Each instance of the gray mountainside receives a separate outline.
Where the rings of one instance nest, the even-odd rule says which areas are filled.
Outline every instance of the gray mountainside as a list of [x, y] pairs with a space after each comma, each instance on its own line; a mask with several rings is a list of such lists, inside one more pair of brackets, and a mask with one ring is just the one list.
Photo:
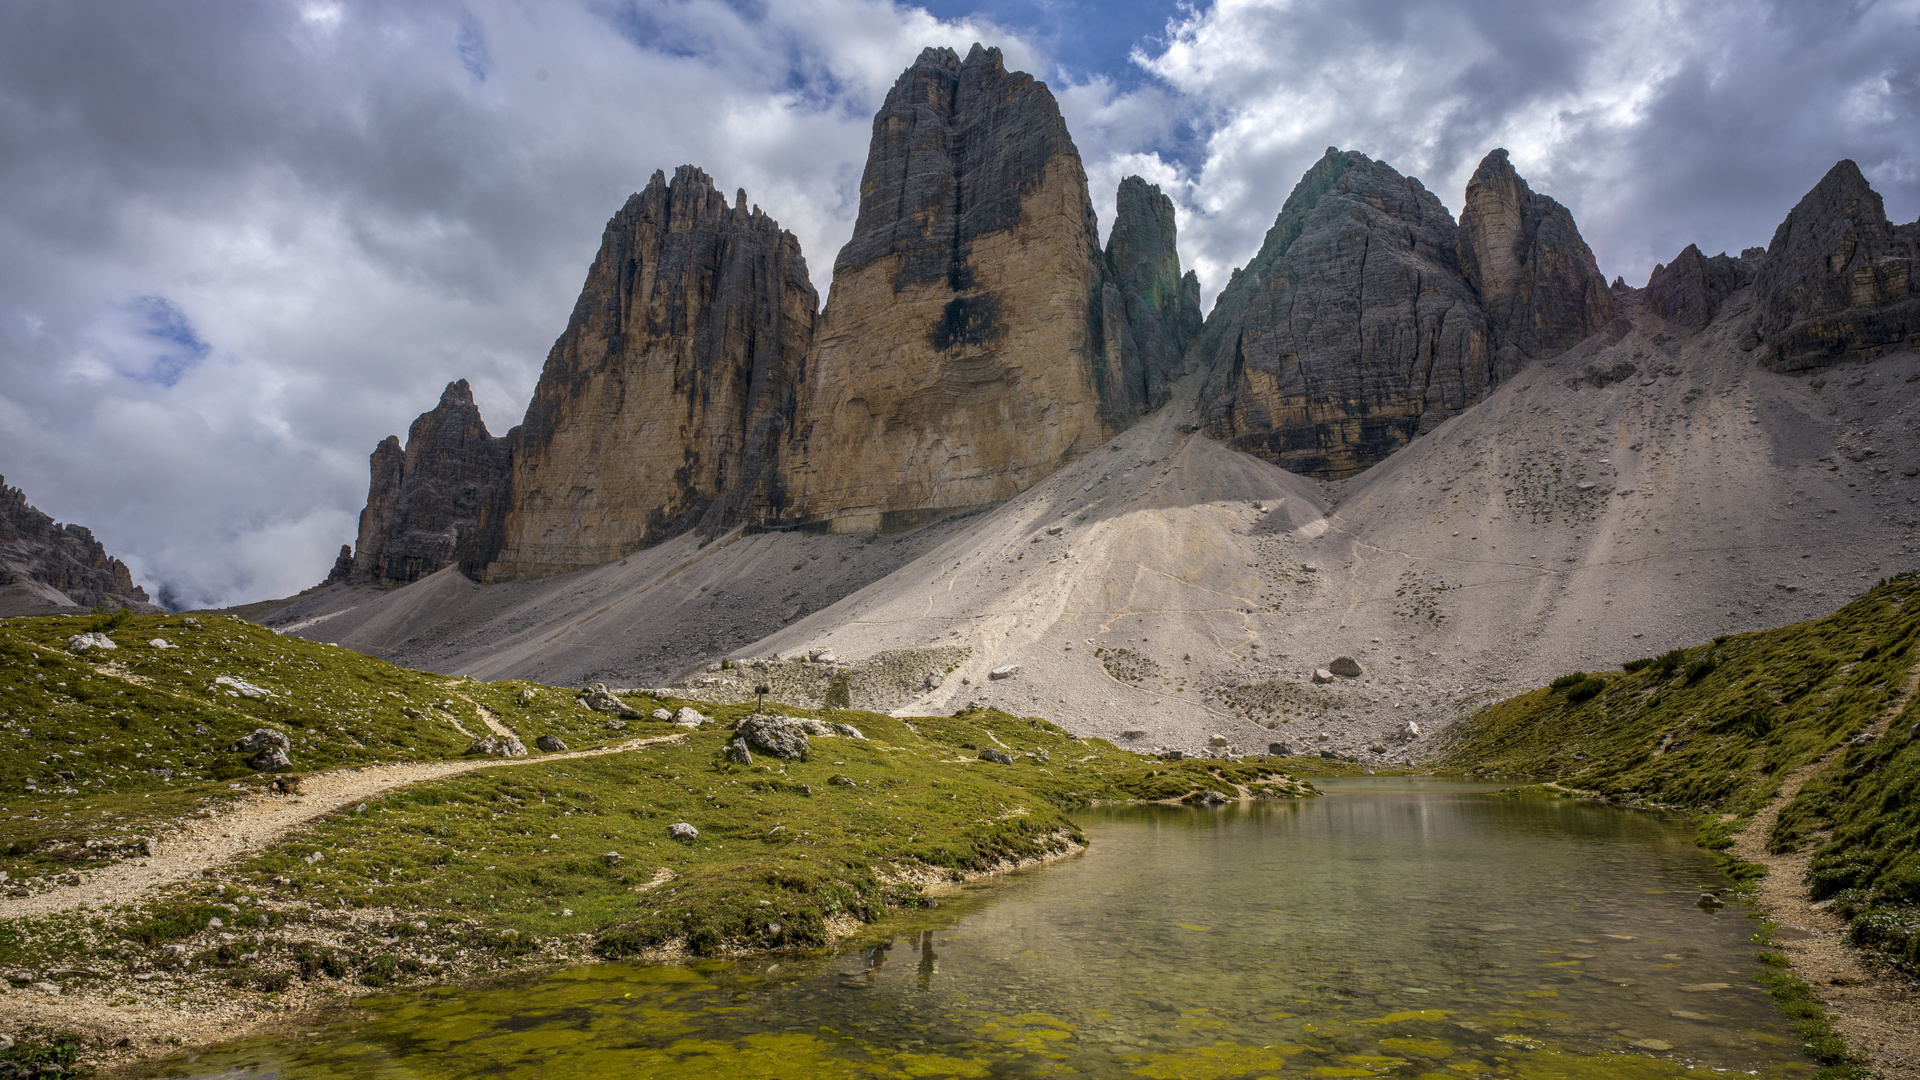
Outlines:
[[88, 528], [72, 524], [61, 525], [29, 504], [22, 489], [8, 486], [0, 476], [0, 612], [22, 614], [54, 608], [105, 605], [155, 611], [143, 589], [133, 584], [128, 567], [120, 559], [109, 556]]

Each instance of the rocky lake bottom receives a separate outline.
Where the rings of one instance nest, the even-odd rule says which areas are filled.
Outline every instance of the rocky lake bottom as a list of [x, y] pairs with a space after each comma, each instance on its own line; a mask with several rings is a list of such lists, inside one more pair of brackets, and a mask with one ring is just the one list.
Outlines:
[[1504, 798], [1491, 786], [1430, 779], [1319, 780], [1326, 797], [1213, 808], [1107, 807], [1075, 814], [1093, 841], [1084, 855], [958, 893], [829, 954], [654, 967], [597, 965], [361, 1000], [345, 1017], [138, 1067], [127, 1075], [205, 1078], [675, 1077], [692, 1078], [1137, 1076], [1150, 1078], [1327, 1077], [1700, 1078], [1740, 1073], [1786, 1078], [1814, 1074], [1789, 1023], [1756, 982], [1755, 922], [1741, 906], [1700, 907], [1699, 893], [1729, 886], [1681, 820], [1585, 802]]

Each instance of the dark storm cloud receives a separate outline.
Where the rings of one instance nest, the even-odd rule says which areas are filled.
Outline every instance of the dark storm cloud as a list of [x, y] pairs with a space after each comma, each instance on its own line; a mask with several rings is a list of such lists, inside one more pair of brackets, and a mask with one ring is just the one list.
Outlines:
[[[982, 7], [937, 5], [945, 20], [882, 0], [488, 2], [19, 2], [0, 6], [0, 457], [0, 471], [51, 514], [90, 525], [149, 584], [195, 604], [284, 594], [316, 581], [354, 530], [371, 446], [434, 402], [445, 380], [468, 377], [496, 434], [518, 420], [547, 347], [564, 324], [606, 218], [655, 171], [695, 162], [729, 192], [738, 187], [800, 237], [819, 288], [851, 225], [873, 108], [923, 44], [1001, 43], [1010, 63], [1049, 78], [1082, 151], [1103, 222], [1120, 176], [1138, 171], [1180, 202], [1183, 255], [1212, 294], [1254, 250], [1298, 175], [1330, 144], [1361, 150], [1419, 177], [1456, 210], [1465, 180], [1487, 149], [1506, 145], [1524, 176], [1572, 208], [1606, 271], [1636, 282], [1690, 241], [1710, 251], [1764, 243], [1788, 207], [1840, 156], [1854, 156], [1902, 219], [1920, 214], [1920, 3], [1513, 2], [1450, 0], [1228, 0], [1197, 8], [996, 0]], [[1083, 42], [1073, 27], [1112, 10]]]

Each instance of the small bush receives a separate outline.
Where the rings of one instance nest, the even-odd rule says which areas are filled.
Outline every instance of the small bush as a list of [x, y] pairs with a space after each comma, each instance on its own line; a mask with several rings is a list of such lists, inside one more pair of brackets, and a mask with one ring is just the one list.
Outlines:
[[1685, 663], [1686, 649], [1677, 648], [1663, 654], [1654, 661], [1654, 669], [1661, 677], [1669, 677]]
[[1715, 670], [1717, 666], [1716, 662], [1710, 657], [1689, 663], [1685, 670], [1685, 676], [1688, 683], [1697, 682]]
[[122, 937], [150, 947], [154, 947], [188, 937], [205, 928], [212, 917], [224, 917], [229, 914], [225, 908], [209, 904], [197, 904], [186, 901], [172, 901], [156, 905], [149, 909], [144, 917], [128, 924], [120, 930]]
[[1624, 662], [1621, 666], [1624, 671], [1630, 673], [1636, 672], [1652, 666], [1657, 662], [1655, 658], [1647, 657]]
[[1565, 689], [1565, 694], [1568, 701], [1575, 704], [1584, 702], [1600, 694], [1606, 687], [1605, 680], [1593, 676], [1589, 676]]
[[257, 975], [256, 986], [262, 991], [269, 993], [278, 993], [286, 990], [291, 986], [293, 975], [289, 972], [268, 972]]
[[1581, 683], [1589, 678], [1585, 672], [1574, 672], [1555, 678], [1550, 685], [1550, 689], [1554, 691], [1562, 691]]

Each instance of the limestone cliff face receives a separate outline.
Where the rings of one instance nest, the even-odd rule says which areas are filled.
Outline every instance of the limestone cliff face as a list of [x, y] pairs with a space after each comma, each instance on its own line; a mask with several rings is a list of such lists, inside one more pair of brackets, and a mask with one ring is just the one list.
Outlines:
[[[371, 456], [368, 504], [361, 514], [356, 547], [344, 580], [389, 587], [406, 584], [471, 556], [482, 537], [482, 517], [496, 506], [508, 480], [510, 438], [489, 435], [465, 379], [448, 384], [435, 408], [419, 416], [410, 427], [404, 449], [395, 435], [382, 440]], [[328, 581], [342, 578], [339, 564]]]
[[1121, 383], [1118, 394], [1131, 412], [1143, 415], [1166, 403], [1172, 380], [1178, 377], [1185, 352], [1202, 325], [1197, 276], [1190, 271], [1183, 275], [1177, 250], [1175, 214], [1171, 200], [1139, 176], [1124, 178], [1116, 194], [1116, 215], [1106, 250], [1107, 279], [1102, 292], [1103, 343], [1109, 370], [1116, 364], [1112, 352], [1117, 348]]
[[1697, 331], [1709, 324], [1723, 301], [1734, 292], [1752, 282], [1759, 258], [1733, 258], [1724, 253], [1710, 257], [1705, 257], [1695, 245], [1690, 244], [1669, 264], [1657, 265], [1650, 276], [1646, 291], [1649, 304], [1661, 317], [1684, 328]]
[[1134, 410], [1123, 347], [1106, 348], [1106, 336], [1124, 325], [1124, 309], [1103, 312], [1104, 261], [1081, 162], [1050, 91], [1025, 73], [1007, 71], [998, 50], [975, 47], [963, 62], [951, 49], [927, 49], [895, 84], [875, 119], [854, 234], [836, 259], [832, 289], [798, 401], [798, 420], [782, 476], [763, 508], [767, 518], [848, 532], [904, 525], [1009, 498], [1099, 442]]
[[1534, 192], [1512, 167], [1505, 149], [1494, 149], [1483, 160], [1468, 184], [1459, 225], [1460, 267], [1475, 288], [1499, 346], [1512, 346], [1527, 358], [1554, 356], [1581, 341], [1613, 318], [1611, 296], [1589, 248], [1582, 239], [1569, 212], [1555, 200]]
[[794, 411], [794, 392], [811, 340], [818, 301], [796, 238], [739, 193], [733, 206], [696, 167], [684, 166], [669, 181], [661, 172], [610, 221], [567, 329], [552, 347], [526, 415], [512, 465], [511, 492], [485, 572], [491, 578], [539, 576], [602, 564], [686, 530], [708, 515], [720, 520], [745, 514], [755, 492], [778, 479], [773, 472]]
[[128, 567], [119, 559], [110, 556], [87, 528], [72, 524], [61, 525], [29, 504], [22, 489], [7, 486], [0, 476], [0, 603], [11, 615], [43, 607], [93, 607], [98, 604], [154, 611], [144, 590], [134, 585]]
[[1216, 437], [1298, 472], [1331, 479], [1350, 475], [1380, 460], [1437, 422], [1478, 401], [1505, 372], [1497, 368], [1490, 327], [1458, 262], [1453, 217], [1419, 182], [1359, 153], [1330, 149], [1295, 186], [1254, 260], [1229, 281], [1195, 348], [1211, 372], [1203, 400], [1208, 428]]
[[1754, 283], [1756, 318], [1749, 344], [1759, 345], [1763, 364], [1779, 372], [1816, 370], [1849, 359], [1871, 359], [1900, 347], [1920, 344], [1920, 283], [1915, 280], [1920, 263], [1920, 222], [1899, 226], [1888, 223], [1882, 202], [1851, 160], [1842, 160], [1800, 201], [1776, 230]]

